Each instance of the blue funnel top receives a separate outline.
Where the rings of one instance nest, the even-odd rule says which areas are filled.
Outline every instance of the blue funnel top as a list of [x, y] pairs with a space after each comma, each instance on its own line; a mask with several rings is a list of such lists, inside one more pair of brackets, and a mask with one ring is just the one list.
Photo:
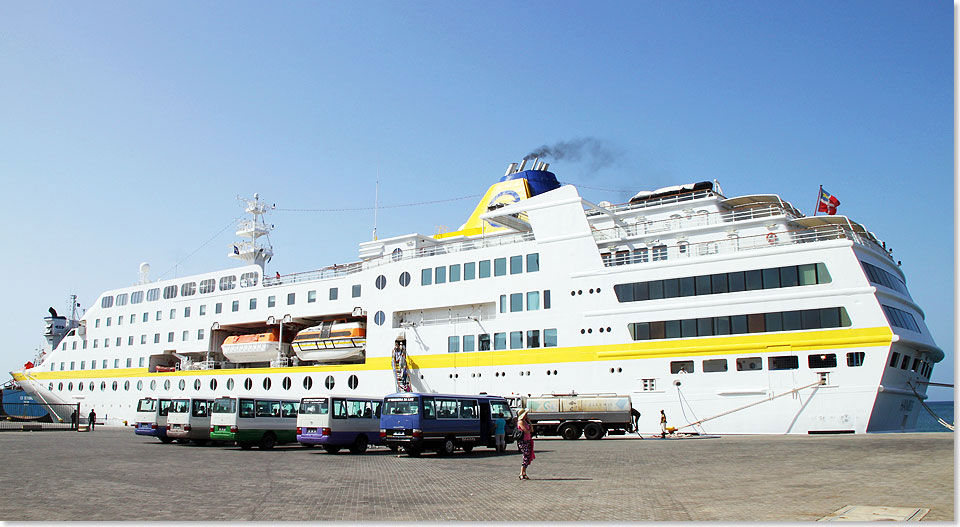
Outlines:
[[548, 171], [536, 170], [527, 170], [503, 176], [499, 181], [502, 182], [517, 179], [527, 179], [532, 197], [545, 192], [559, 188], [560, 184], [557, 179], [554, 173]]

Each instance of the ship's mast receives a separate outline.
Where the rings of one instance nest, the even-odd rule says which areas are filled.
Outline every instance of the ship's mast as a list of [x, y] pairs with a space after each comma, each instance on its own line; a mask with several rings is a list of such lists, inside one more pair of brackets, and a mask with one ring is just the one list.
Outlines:
[[[253, 199], [237, 198], [246, 203], [245, 212], [251, 215], [250, 219], [239, 220], [236, 235], [248, 239], [233, 244], [229, 256], [250, 263], [256, 264], [263, 268], [273, 255], [273, 249], [269, 242], [269, 232], [275, 227], [265, 223], [263, 216], [269, 211], [275, 209], [275, 205], [268, 205], [259, 199], [259, 195], [255, 193]], [[267, 236], [267, 244], [262, 244], [257, 241], [262, 236]]]

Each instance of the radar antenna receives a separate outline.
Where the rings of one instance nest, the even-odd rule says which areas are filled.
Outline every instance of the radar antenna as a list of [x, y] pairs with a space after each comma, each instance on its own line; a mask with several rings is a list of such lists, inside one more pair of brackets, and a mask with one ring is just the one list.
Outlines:
[[[255, 193], [253, 199], [237, 198], [245, 203], [245, 212], [251, 214], [252, 218], [239, 220], [236, 235], [248, 239], [232, 244], [230, 256], [244, 261], [250, 264], [256, 264], [263, 268], [273, 255], [273, 249], [269, 241], [269, 232], [275, 227], [265, 223], [263, 217], [267, 212], [275, 209], [276, 205], [268, 205], [259, 199], [259, 194]], [[267, 244], [262, 244], [256, 240], [262, 236], [266, 236]]]

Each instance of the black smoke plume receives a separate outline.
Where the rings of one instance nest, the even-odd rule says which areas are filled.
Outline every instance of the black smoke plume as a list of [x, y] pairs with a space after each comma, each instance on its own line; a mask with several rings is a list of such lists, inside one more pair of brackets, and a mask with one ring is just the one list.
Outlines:
[[592, 170], [608, 167], [616, 162], [620, 154], [613, 146], [595, 138], [587, 137], [558, 142], [551, 145], [543, 145], [524, 156], [525, 161], [536, 158], [543, 160], [567, 160], [577, 162], [584, 159]]

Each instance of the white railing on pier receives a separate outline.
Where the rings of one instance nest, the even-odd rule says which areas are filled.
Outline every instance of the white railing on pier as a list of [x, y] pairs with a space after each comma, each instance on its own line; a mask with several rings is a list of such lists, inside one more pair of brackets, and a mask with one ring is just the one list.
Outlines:
[[446, 254], [450, 254], [491, 247], [507, 245], [534, 240], [533, 232], [498, 235], [489, 237], [442, 243], [409, 251], [403, 251], [402, 255], [396, 256], [389, 254], [373, 259], [345, 264], [326, 267], [318, 270], [290, 274], [277, 277], [265, 277], [262, 283], [265, 287], [333, 278], [345, 276], [393, 262]]

